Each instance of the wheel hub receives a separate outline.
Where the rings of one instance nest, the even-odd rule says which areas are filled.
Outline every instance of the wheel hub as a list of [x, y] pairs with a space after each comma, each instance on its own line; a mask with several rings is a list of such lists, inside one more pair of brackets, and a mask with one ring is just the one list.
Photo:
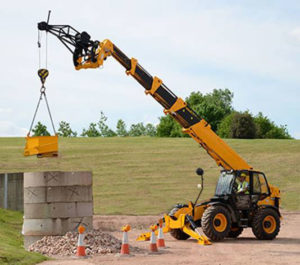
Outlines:
[[276, 227], [276, 221], [274, 217], [271, 215], [269, 215], [265, 217], [262, 224], [263, 226], [264, 231], [269, 234], [273, 233], [275, 231]]
[[265, 229], [266, 228], [270, 228], [271, 227], [271, 223], [269, 221], [265, 221], [264, 224]]
[[221, 225], [221, 221], [219, 219], [215, 219], [214, 221], [214, 225], [218, 227], [219, 226]]
[[217, 213], [219, 214], [216, 214], [213, 220], [213, 224], [214, 228], [216, 231], [221, 233], [225, 231], [228, 223], [227, 220], [226, 216], [222, 213]]

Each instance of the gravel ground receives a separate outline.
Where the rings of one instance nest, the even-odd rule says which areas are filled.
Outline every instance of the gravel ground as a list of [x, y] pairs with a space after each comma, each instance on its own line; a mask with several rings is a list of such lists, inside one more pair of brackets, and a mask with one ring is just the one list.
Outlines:
[[[282, 221], [281, 230], [277, 238], [271, 241], [264, 240], [262, 241], [255, 239], [251, 229], [246, 229], [238, 239], [226, 239], [222, 242], [214, 243], [210, 246], [204, 246], [198, 245], [196, 241], [192, 239], [181, 241], [176, 240], [168, 234], [165, 235], [167, 249], [159, 250], [159, 254], [153, 255], [148, 254], [149, 242], [136, 242], [135, 239], [140, 233], [146, 231], [140, 227], [148, 227], [148, 223], [150, 219], [157, 220], [159, 217], [119, 216], [94, 216], [94, 227], [111, 230], [108, 233], [116, 238], [121, 239], [122, 235], [119, 228], [126, 223], [133, 224], [133, 229], [129, 233], [129, 241], [131, 245], [131, 255], [128, 257], [121, 257], [118, 254], [110, 253], [103, 255], [96, 254], [84, 260], [73, 257], [61, 257], [57, 260], [52, 260], [41, 263], [41, 265], [142, 265], [164, 264], [181, 265], [256, 265], [300, 265], [300, 212], [282, 212], [283, 217]], [[134, 247], [144, 250], [137, 252]]]

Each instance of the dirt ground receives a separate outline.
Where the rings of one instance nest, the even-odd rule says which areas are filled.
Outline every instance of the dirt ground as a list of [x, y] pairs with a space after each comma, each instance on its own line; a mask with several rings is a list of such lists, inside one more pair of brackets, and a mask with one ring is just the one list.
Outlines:
[[164, 235], [167, 248], [159, 251], [159, 254], [148, 254], [149, 242], [139, 242], [135, 241], [136, 237], [142, 232], [146, 231], [150, 224], [156, 222], [159, 217], [151, 216], [144, 216], [140, 217], [130, 216], [94, 216], [94, 227], [109, 231], [116, 237], [122, 239], [122, 233], [118, 231], [122, 225], [129, 223], [133, 228], [129, 233], [129, 241], [132, 246], [136, 246], [145, 250], [145, 253], [137, 253], [131, 252], [132, 255], [128, 257], [122, 257], [115, 254], [94, 256], [86, 259], [78, 259], [74, 257], [60, 257], [55, 260], [51, 260], [39, 264], [44, 265], [82, 265], [86, 264], [125, 265], [172, 264], [181, 265], [209, 265], [221, 265], [262, 264], [285, 265], [300, 264], [300, 212], [284, 212], [281, 226], [281, 230], [277, 238], [272, 241], [260, 241], [256, 240], [250, 228], [246, 229], [238, 239], [226, 239], [224, 242], [214, 243], [210, 246], [202, 246], [197, 244], [195, 240], [191, 239], [184, 241], [177, 241], [168, 234]]

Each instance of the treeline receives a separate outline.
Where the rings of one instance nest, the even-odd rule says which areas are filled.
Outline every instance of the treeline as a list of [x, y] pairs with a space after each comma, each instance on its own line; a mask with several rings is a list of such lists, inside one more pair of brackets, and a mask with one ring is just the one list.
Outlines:
[[[285, 125], [277, 125], [267, 117], [260, 112], [255, 116], [248, 111], [243, 112], [235, 111], [232, 105], [233, 93], [228, 89], [214, 89], [211, 93], [203, 94], [200, 92], [193, 92], [186, 99], [187, 104], [202, 118], [210, 124], [212, 129], [222, 138], [240, 138], [244, 139], [263, 138], [290, 139], [291, 137]], [[112, 130], [107, 124], [107, 117], [101, 111], [99, 121], [94, 123], [90, 123], [88, 128], [82, 130], [80, 136], [87, 137], [141, 136], [176, 137], [190, 137], [183, 133], [181, 126], [170, 116], [164, 116], [159, 118], [159, 124], [156, 126], [150, 123], [145, 125], [141, 122], [136, 124], [132, 124], [128, 130], [124, 121], [119, 119], [115, 130]], [[65, 121], [59, 122], [58, 135], [64, 137], [77, 137], [78, 133], [72, 130], [70, 124]], [[50, 135], [46, 126], [39, 122], [32, 131], [34, 136], [46, 135]]]
[[[228, 89], [214, 89], [211, 93], [203, 94], [200, 92], [193, 92], [186, 99], [187, 104], [202, 118], [206, 120], [210, 124], [212, 129], [222, 138], [239, 138], [243, 139], [264, 138], [288, 139], [292, 138], [288, 132], [286, 125], [277, 125], [267, 117], [260, 112], [255, 116], [248, 111], [242, 112], [234, 110], [233, 105], [232, 107], [233, 93]], [[187, 136], [182, 133], [181, 126], [169, 116], [165, 116], [160, 118], [159, 124], [157, 128], [157, 136], [164, 137], [182, 137]]]
[[[139, 136], [157, 136], [157, 128], [153, 124], [149, 123], [145, 125], [141, 122], [136, 124], [132, 124], [128, 131], [125, 122], [120, 118], [117, 123], [116, 130], [113, 130], [106, 124], [107, 118], [101, 110], [99, 121], [94, 123], [90, 123], [88, 127], [83, 129], [80, 135], [75, 131], [72, 130], [70, 125], [67, 121], [62, 121], [59, 123], [59, 127], [57, 131], [57, 135], [64, 137], [75, 137], [79, 136], [84, 137], [110, 137], [119, 136], [123, 137], [128, 136], [134, 137]], [[39, 122], [38, 122], [32, 131], [34, 136], [49, 136], [50, 134], [46, 126]]]

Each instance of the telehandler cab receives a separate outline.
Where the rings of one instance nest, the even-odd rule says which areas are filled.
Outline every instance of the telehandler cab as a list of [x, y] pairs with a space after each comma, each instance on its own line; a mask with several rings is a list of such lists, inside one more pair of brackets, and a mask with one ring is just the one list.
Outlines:
[[[178, 97], [164, 84], [162, 80], [149, 74], [134, 58], [129, 59], [118, 47], [109, 40], [99, 41], [93, 41], [88, 33], [78, 31], [67, 25], [49, 25], [48, 21], [38, 23], [38, 29], [54, 35], [60, 40], [73, 55], [73, 62], [76, 70], [101, 67], [106, 59], [111, 56], [119, 62], [126, 70], [126, 74], [131, 76], [145, 88], [146, 95], [150, 95], [164, 107], [164, 113], [172, 116], [183, 127], [183, 132], [189, 134], [196, 142], [200, 144], [222, 169], [216, 188], [214, 197], [207, 201], [197, 204], [203, 185], [195, 203], [177, 204], [163, 219], [165, 223], [164, 232], [170, 232], [175, 239], [183, 240], [193, 236], [201, 244], [210, 244], [208, 238], [214, 241], [219, 241], [227, 237], [238, 237], [246, 227], [252, 227], [253, 234], [259, 239], [274, 239], [278, 234], [280, 227], [280, 214], [279, 210], [280, 192], [278, 188], [268, 184], [266, 177], [263, 173], [255, 170], [220, 138], [215, 133], [207, 122], [196, 114], [187, 104], [184, 100]], [[247, 186], [247, 192], [238, 193], [238, 178], [243, 172], [246, 176]], [[151, 233], [146, 233], [139, 236], [138, 240], [148, 240]], [[197, 174], [203, 177], [203, 169], [198, 169]], [[204, 235], [199, 228], [202, 227]]]

